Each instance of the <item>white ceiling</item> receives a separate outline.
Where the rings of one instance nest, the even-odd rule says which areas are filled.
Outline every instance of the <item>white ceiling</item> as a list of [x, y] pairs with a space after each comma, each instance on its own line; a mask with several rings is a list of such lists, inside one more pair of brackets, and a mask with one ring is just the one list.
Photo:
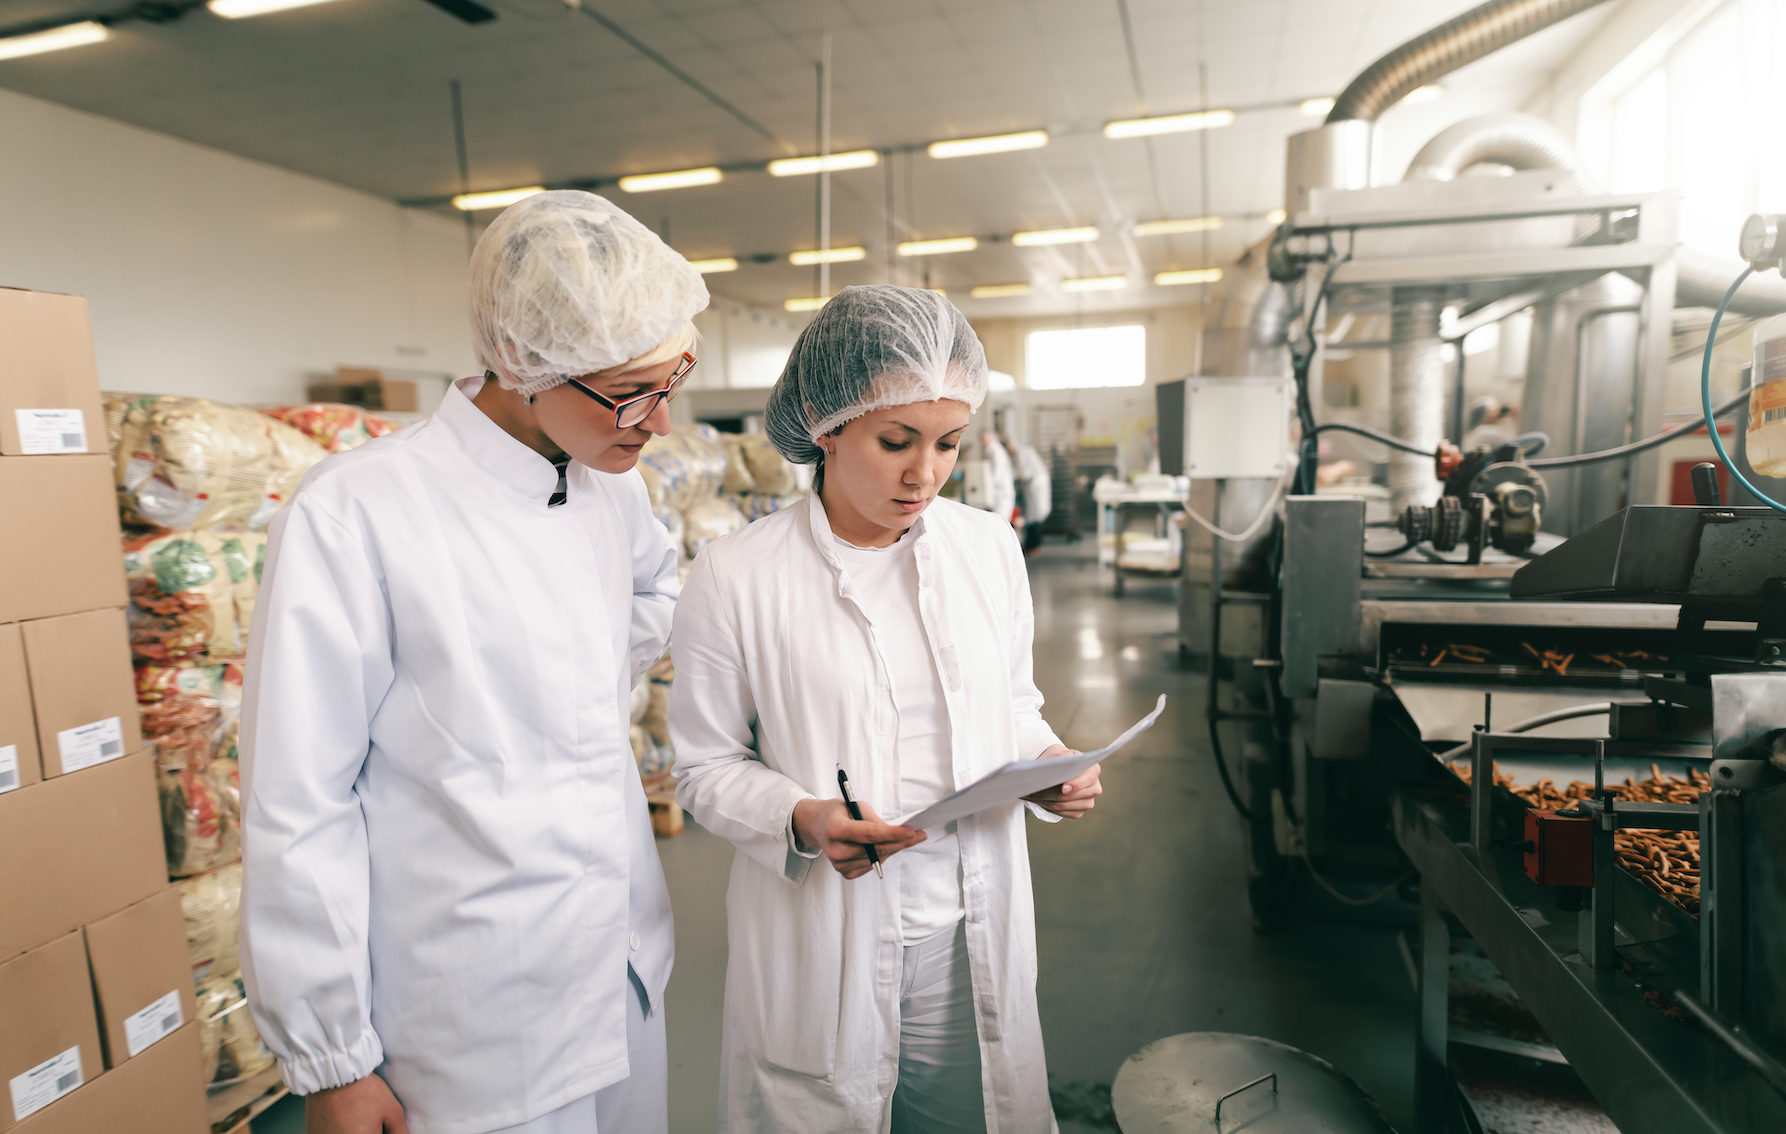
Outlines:
[[[471, 189], [490, 189], [816, 153], [815, 67], [823, 31], [833, 33], [833, 149], [916, 147], [933, 140], [1045, 127], [1057, 134], [1045, 150], [943, 161], [903, 151], [878, 168], [834, 174], [832, 243], [867, 245], [867, 261], [832, 268], [832, 286], [884, 280], [944, 287], [973, 315], [1036, 314], [1195, 302], [1198, 288], [1153, 288], [1152, 272], [1226, 263], [1267, 230], [1263, 215], [1280, 204], [1284, 138], [1317, 123], [1294, 110], [1301, 98], [1333, 94], [1381, 52], [1472, 5], [1466, 0], [581, 0], [710, 90], [723, 108], [566, 0], [482, 0], [501, 15], [471, 27], [418, 0], [340, 0], [314, 8], [231, 22], [199, 9], [172, 23], [127, 22], [107, 44], [0, 63], [0, 85], [397, 200], [435, 199], [460, 191], [448, 81], [462, 82]], [[815, 179], [735, 173], [721, 185], [640, 195], [602, 189], [694, 259], [816, 247]], [[1393, 108], [1382, 122], [1402, 153], [1458, 117], [1520, 104], [1606, 16], [1598, 10], [1453, 75], [1438, 103]], [[889, 262], [890, 241], [1082, 224], [1102, 226], [1097, 243], [1030, 250], [997, 243], [966, 254]], [[1199, 109], [1206, 104], [1241, 111], [1229, 128], [1143, 140], [1107, 141], [1096, 129], [1106, 119]], [[767, 305], [814, 293], [815, 273], [781, 261], [708, 278], [715, 291]], [[0, 30], [105, 11], [106, 0], [11, 0], [0, 7]], [[1210, 237], [1132, 238], [1128, 221], [1212, 213], [1235, 219]], [[1071, 296], [1054, 287], [1061, 276], [1120, 274], [1135, 281], [1126, 292]], [[969, 301], [973, 283], [1035, 282], [1028, 299]]]

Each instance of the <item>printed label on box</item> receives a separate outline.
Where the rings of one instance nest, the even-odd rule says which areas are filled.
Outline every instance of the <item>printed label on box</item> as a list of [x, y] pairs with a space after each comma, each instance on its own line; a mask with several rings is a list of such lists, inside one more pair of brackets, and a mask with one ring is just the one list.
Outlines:
[[0, 794], [14, 790], [20, 786], [21, 780], [17, 745], [0, 745]]
[[129, 1056], [134, 1057], [154, 1043], [177, 1030], [184, 1021], [178, 989], [170, 991], [146, 1007], [128, 1017], [124, 1022]]
[[58, 739], [63, 774], [71, 773], [122, 757], [125, 753], [120, 718], [112, 717], [106, 719], [59, 732]]
[[25, 455], [43, 455], [87, 452], [87, 434], [83, 411], [79, 409], [17, 409], [15, 413], [20, 439], [21, 452]]
[[70, 1048], [49, 1060], [12, 1079], [10, 1084], [15, 1121], [22, 1121], [32, 1114], [57, 1101], [82, 1085], [84, 1081], [79, 1046]]

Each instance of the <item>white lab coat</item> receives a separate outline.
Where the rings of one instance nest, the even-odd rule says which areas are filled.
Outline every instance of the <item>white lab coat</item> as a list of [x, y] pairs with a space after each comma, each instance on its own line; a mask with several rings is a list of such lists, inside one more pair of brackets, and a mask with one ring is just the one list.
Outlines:
[[1019, 444], [1016, 449], [1015, 458], [1016, 472], [1023, 485], [1024, 495], [1024, 513], [1026, 524], [1041, 524], [1052, 512], [1052, 477], [1048, 464], [1033, 446]]
[[[859, 797], [889, 820], [910, 811], [900, 797], [892, 682], [842, 570], [824, 507], [813, 497], [709, 546], [695, 564], [675, 619], [677, 677], [670, 712], [680, 801], [703, 826], [736, 844], [727, 902], [729, 946], [722, 1052], [721, 1129], [730, 1132], [886, 1132], [898, 1066], [902, 961], [899, 856], [889, 860], [884, 881], [871, 874], [852, 882], [793, 848], [792, 807], [804, 797], [838, 798], [836, 768], [842, 762]], [[946, 697], [957, 787], [1015, 759], [1034, 758], [1059, 740], [1041, 717], [1042, 698], [1032, 679], [1033, 610], [1021, 552], [1008, 524], [993, 515], [939, 498], [915, 526], [920, 612]], [[1054, 1129], [1037, 1007], [1033, 903], [1022, 807], [1012, 803], [958, 823], [966, 920], [988, 1132], [1031, 1134]]]
[[1016, 484], [1011, 458], [1001, 444], [995, 442], [982, 446], [990, 466], [990, 505], [989, 510], [1009, 523], [1016, 506]]
[[668, 896], [628, 735], [628, 690], [665, 648], [676, 594], [676, 555], [637, 475], [613, 476], [570, 465], [567, 504], [546, 507], [558, 479], [554, 466], [499, 428], [470, 401], [480, 379], [457, 385], [431, 420], [320, 464], [274, 524], [252, 637], [243, 709], [244, 879], [242, 954], [255, 1018], [292, 1090], [304, 1094], [356, 1080], [378, 1068], [406, 1108], [411, 1134], [473, 1134], [525, 1122], [626, 1078], [629, 964], [656, 1006], [674, 959]]

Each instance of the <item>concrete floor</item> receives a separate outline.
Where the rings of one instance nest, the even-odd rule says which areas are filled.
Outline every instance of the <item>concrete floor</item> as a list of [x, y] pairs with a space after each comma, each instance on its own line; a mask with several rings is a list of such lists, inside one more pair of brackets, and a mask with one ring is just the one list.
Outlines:
[[[1377, 1098], [1397, 1128], [1411, 1130], [1413, 996], [1390, 929], [1313, 922], [1274, 936], [1254, 934], [1246, 897], [1240, 825], [1220, 789], [1203, 736], [1203, 682], [1179, 662], [1173, 585], [1132, 581], [1122, 600], [1112, 597], [1109, 572], [1097, 569], [1088, 543], [1072, 548], [1051, 546], [1031, 564], [1037, 619], [1036, 670], [1050, 722], [1070, 745], [1101, 745], [1146, 712], [1161, 692], [1170, 698], [1161, 722], [1104, 772], [1105, 793], [1090, 819], [1054, 826], [1030, 825], [1030, 842], [1038, 921], [1039, 993], [1050, 1072], [1064, 1134], [1115, 1130], [1108, 1111], [1108, 1088], [1125, 1057], [1158, 1038], [1186, 1031], [1228, 1031], [1269, 1037], [1325, 1057]], [[659, 843], [678, 918], [678, 961], [668, 995], [672, 1134], [693, 1134], [714, 1129], [725, 941], [723, 894], [732, 848], [692, 824], [683, 836]], [[255, 1134], [297, 1134], [303, 1127], [296, 1105], [255, 1124]]]

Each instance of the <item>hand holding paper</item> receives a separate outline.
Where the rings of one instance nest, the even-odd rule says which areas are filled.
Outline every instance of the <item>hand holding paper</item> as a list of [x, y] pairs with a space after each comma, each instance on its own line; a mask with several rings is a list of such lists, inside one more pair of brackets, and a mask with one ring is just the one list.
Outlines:
[[990, 807], [1013, 802], [1071, 781], [1118, 752], [1155, 723], [1163, 711], [1167, 699], [1161, 695], [1152, 711], [1111, 743], [1095, 751], [1016, 761], [999, 768], [972, 784], [894, 824], [920, 830], [929, 830]]

